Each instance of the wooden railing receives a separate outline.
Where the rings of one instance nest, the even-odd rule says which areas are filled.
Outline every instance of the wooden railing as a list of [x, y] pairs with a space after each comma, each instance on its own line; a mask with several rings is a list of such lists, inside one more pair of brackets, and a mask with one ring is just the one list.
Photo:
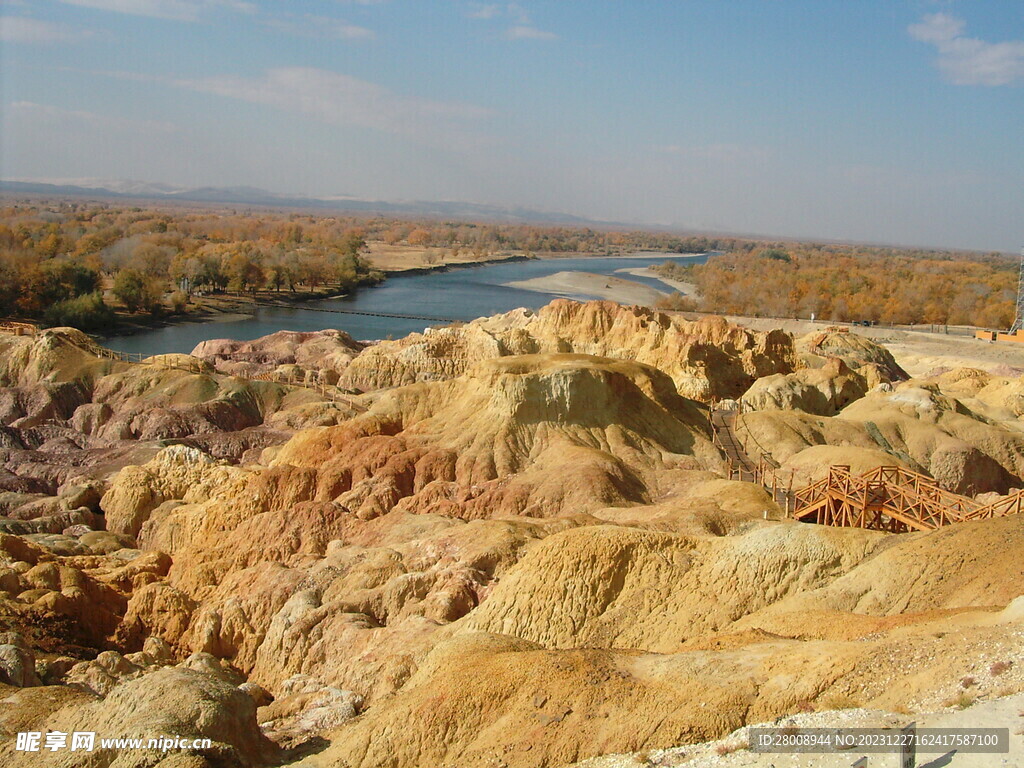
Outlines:
[[250, 376], [242, 376], [251, 380], [282, 384], [286, 386], [299, 387], [315, 391], [325, 398], [337, 402], [343, 403], [358, 411], [365, 412], [369, 409], [356, 402], [348, 395], [340, 390], [337, 385], [327, 383], [317, 375], [311, 380], [304, 375], [300, 376], [293, 372], [282, 373], [277, 371], [270, 371]]
[[712, 402], [709, 421], [714, 444], [720, 448], [724, 454], [728, 465], [728, 478], [732, 479], [760, 484], [770, 493], [773, 499], [788, 515], [793, 507], [793, 481], [794, 473], [790, 471], [787, 478], [781, 471], [779, 463], [766, 451], [762, 449], [748, 428], [747, 433], [757, 447], [757, 461], [753, 460], [738, 434], [736, 424], [743, 411], [742, 402], [737, 403], [736, 409], [722, 409], [717, 402]]
[[1003, 516], [1013, 514], [1020, 514], [1024, 509], [1024, 490], [1017, 493], [995, 501], [987, 505], [979, 507], [966, 515], [965, 519], [972, 520]]
[[932, 477], [895, 465], [880, 466], [860, 475], [853, 475], [849, 465], [831, 465], [825, 477], [802, 488], [793, 490], [793, 472], [783, 473], [778, 464], [747, 429], [748, 444], [752, 442], [758, 459], [754, 460], [738, 434], [737, 423], [746, 426], [739, 418], [743, 410], [742, 402], [732, 409], [724, 409], [713, 402], [710, 413], [710, 426], [713, 440], [726, 457], [729, 478], [759, 484], [766, 489], [789, 517], [834, 526], [858, 527], [895, 532], [914, 530], [932, 530], [952, 523], [1021, 513], [1024, 508], [1024, 490], [986, 505], [943, 488]]
[[208, 373], [209, 369], [205, 367], [203, 361], [187, 355], [167, 354], [148, 355], [144, 353], [119, 351], [96, 345], [92, 347], [79, 347], [85, 351], [99, 357], [116, 361], [135, 364], [145, 364], [167, 369], [179, 370], [197, 374]]
[[33, 336], [37, 334], [38, 330], [37, 326], [29, 323], [10, 321], [0, 321], [0, 332], [6, 333], [17, 336], [21, 336], [28, 335]]
[[820, 480], [794, 492], [793, 517], [823, 524], [860, 527], [897, 532], [912, 530], [931, 530], [954, 523], [1020, 513], [1024, 504], [1024, 490], [986, 505], [942, 488], [934, 479], [898, 466], [881, 466], [857, 476], [852, 475], [849, 466], [835, 465], [830, 467], [828, 475]]

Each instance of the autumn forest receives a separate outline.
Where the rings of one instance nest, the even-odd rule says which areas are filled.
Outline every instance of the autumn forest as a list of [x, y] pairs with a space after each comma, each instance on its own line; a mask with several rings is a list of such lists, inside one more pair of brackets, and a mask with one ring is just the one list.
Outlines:
[[307, 298], [344, 293], [377, 283], [385, 276], [373, 265], [373, 247], [406, 248], [420, 252], [425, 266], [470, 254], [478, 260], [511, 256], [610, 255], [636, 251], [683, 253], [717, 252], [706, 264], [684, 267], [668, 262], [655, 268], [664, 276], [694, 283], [700, 296], [677, 300], [678, 308], [743, 315], [874, 321], [897, 323], [944, 323], [1006, 328], [1012, 320], [1017, 275], [1015, 262], [1005, 255], [763, 241], [725, 237], [683, 236], [662, 232], [616, 231], [587, 228], [316, 215], [283, 212], [124, 207], [90, 202], [9, 202], [0, 212], [0, 315], [93, 331], [125, 317], [171, 317], [185, 313], [198, 296], [214, 294], [300, 294]]

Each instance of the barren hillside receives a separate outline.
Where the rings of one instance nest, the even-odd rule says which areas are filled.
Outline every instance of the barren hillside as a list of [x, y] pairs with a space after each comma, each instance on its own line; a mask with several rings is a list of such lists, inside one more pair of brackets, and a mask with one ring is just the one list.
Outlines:
[[[109, 746], [91, 752], [88, 766], [302, 765], [359, 768], [450, 766], [560, 767], [617, 754], [587, 765], [637, 764], [648, 753], [684, 765], [685, 745], [725, 738], [746, 725], [855, 707], [901, 713], [938, 712], [1024, 693], [1020, 596], [1024, 586], [1024, 517], [1013, 515], [900, 534], [795, 521], [760, 484], [729, 479], [729, 462], [712, 435], [710, 409], [743, 403], [734, 428], [746, 454], [769, 457], [798, 485], [826, 475], [830, 465], [907, 467], [962, 495], [996, 499], [1024, 485], [1019, 379], [968, 369], [909, 380], [899, 358], [869, 339], [843, 332], [796, 338], [781, 330], [751, 331], [714, 317], [693, 323], [641, 308], [558, 300], [537, 313], [520, 311], [365, 347], [338, 331], [206, 343], [191, 356], [130, 364], [111, 360], [84, 335], [64, 328], [22, 337], [0, 335], [0, 668], [0, 733], [94, 730], [105, 737], [170, 734], [212, 740], [209, 746], [161, 755]], [[4, 765], [71, 765], [68, 752], [20, 753], [6, 737], [0, 746]]]

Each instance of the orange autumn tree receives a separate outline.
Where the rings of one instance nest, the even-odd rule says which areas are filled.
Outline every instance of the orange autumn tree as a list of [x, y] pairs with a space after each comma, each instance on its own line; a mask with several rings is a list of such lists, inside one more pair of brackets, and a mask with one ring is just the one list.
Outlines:
[[1005, 255], [814, 245], [787, 242], [782, 246], [760, 247], [750, 251], [737, 250], [690, 269], [702, 297], [702, 310], [751, 316], [808, 317], [813, 312], [819, 319], [860, 320], [902, 324], [918, 323], [957, 324], [1006, 327], [1012, 322], [1016, 287], [1016, 264]]

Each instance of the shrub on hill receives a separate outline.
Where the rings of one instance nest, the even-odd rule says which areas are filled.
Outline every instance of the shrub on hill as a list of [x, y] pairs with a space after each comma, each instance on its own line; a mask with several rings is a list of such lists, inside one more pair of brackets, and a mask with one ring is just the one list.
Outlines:
[[87, 331], [101, 329], [114, 321], [114, 314], [112, 309], [105, 304], [101, 292], [94, 292], [71, 299], [58, 302], [50, 306], [44, 313], [44, 322], [50, 326], [68, 326]]

